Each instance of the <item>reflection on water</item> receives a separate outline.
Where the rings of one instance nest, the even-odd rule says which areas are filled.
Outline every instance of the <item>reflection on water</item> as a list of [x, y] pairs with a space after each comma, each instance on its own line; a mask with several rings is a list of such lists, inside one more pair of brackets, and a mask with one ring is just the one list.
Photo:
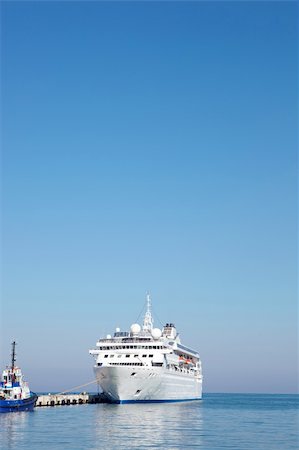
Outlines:
[[182, 449], [190, 447], [195, 448], [201, 446], [202, 424], [202, 411], [200, 405], [200, 400], [193, 403], [171, 403], [112, 405], [102, 405], [105, 407], [98, 409], [96, 416], [96, 439], [111, 448], [166, 448], [170, 449], [175, 448], [180, 448]]
[[1, 440], [0, 444], [0, 448], [9, 450], [18, 448], [20, 443], [24, 440], [24, 437], [32, 412], [20, 412], [16, 413], [0, 413], [0, 430], [1, 428], [0, 436]]
[[220, 394], [209, 394], [201, 401], [181, 403], [133, 404], [118, 405], [100, 404], [37, 408], [32, 412], [0, 414], [0, 448], [4, 450], [58, 450], [155, 449], [164, 450], [198, 448], [205, 450], [229, 449], [234, 450], [298, 450], [298, 404], [299, 396], [226, 395]]

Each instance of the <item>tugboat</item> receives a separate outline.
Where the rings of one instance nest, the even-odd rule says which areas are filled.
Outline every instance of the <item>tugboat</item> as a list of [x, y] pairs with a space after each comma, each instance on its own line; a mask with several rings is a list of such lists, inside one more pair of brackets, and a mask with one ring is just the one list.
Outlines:
[[7, 412], [32, 411], [38, 398], [36, 394], [29, 390], [28, 383], [24, 381], [23, 375], [19, 367], [15, 366], [16, 358], [15, 347], [17, 342], [13, 341], [12, 344], [12, 357], [11, 366], [6, 367], [2, 374], [2, 378], [0, 382], [0, 413]]

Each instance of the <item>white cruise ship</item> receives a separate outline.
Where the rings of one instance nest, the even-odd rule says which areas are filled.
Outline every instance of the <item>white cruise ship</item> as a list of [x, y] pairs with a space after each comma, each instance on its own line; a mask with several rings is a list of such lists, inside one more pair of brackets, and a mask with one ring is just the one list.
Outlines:
[[202, 398], [202, 373], [200, 357], [197, 351], [181, 344], [179, 336], [173, 323], [166, 323], [162, 330], [153, 327], [153, 320], [151, 312], [151, 300], [147, 295], [147, 308], [142, 327], [136, 323], [130, 327], [130, 332], [122, 331], [117, 327], [113, 337], [109, 335], [96, 343], [96, 348], [88, 351], [95, 359], [94, 372], [98, 383], [109, 400], [114, 403], [149, 402], [167, 402], [197, 400]]

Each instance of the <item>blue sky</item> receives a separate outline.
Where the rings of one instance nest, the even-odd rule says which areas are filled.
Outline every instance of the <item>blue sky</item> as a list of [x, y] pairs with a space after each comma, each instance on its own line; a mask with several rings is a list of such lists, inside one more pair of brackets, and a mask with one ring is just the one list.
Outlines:
[[162, 322], [175, 321], [184, 342], [199, 350], [202, 356], [205, 380], [204, 389], [211, 392], [296, 392], [297, 301], [296, 296], [296, 244], [297, 44], [297, 5], [292, 2], [110, 2], [3, 2], [2, 7], [2, 132], [3, 149], [2, 160], [2, 237], [3, 245], [1, 366], [9, 359], [10, 341], [17, 338], [19, 362], [35, 391], [63, 390], [91, 380], [93, 360], [88, 353], [98, 339], [118, 326], [125, 330], [136, 320], [145, 300], [146, 291], [150, 291], [155, 312]]

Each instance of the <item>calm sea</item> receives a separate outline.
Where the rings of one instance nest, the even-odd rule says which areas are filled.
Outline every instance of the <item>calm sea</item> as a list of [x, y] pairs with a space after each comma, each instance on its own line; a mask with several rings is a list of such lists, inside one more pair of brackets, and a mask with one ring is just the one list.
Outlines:
[[298, 449], [298, 415], [299, 395], [258, 395], [206, 394], [203, 400], [189, 403], [135, 404], [116, 405], [104, 404], [64, 406], [37, 408], [32, 412], [0, 414], [0, 446], [4, 449], [48, 450], [69, 449], [73, 450], [98, 449], [189, 449], [196, 448], [217, 450], [218, 449], [258, 450], [275, 449], [279, 450]]

